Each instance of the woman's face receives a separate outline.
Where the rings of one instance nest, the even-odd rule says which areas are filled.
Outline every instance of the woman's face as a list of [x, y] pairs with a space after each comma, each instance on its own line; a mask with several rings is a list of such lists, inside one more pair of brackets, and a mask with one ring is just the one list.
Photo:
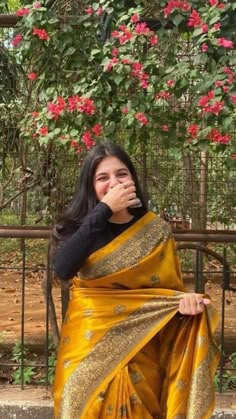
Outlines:
[[99, 163], [97, 167], [94, 175], [93, 184], [97, 199], [100, 201], [106, 194], [109, 190], [118, 184], [126, 182], [132, 179], [131, 173], [124, 163], [116, 157], [112, 156], [107, 156]]

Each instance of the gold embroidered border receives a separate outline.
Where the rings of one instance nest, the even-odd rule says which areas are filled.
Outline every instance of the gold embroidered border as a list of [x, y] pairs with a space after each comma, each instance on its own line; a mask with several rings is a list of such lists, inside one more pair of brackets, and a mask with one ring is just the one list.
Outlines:
[[81, 269], [79, 273], [80, 279], [94, 279], [112, 274], [127, 267], [127, 266], [131, 267], [152, 251], [154, 247], [166, 241], [170, 237], [171, 233], [169, 226], [159, 217], [156, 217], [146, 225], [129, 239], [121, 243], [121, 244], [117, 249], [112, 251], [109, 255], [103, 257], [94, 264], [85, 264]]
[[137, 345], [150, 332], [168, 315], [172, 312], [175, 314], [175, 310], [180, 302], [178, 297], [159, 298], [155, 298], [144, 304], [142, 308], [138, 309], [124, 320], [113, 327], [94, 347], [80, 364], [72, 373], [68, 379], [64, 387], [59, 409], [58, 419], [75, 419], [81, 417], [91, 395], [95, 393], [97, 388], [112, 372], [133, 350]]
[[192, 379], [190, 385], [190, 390], [187, 409], [187, 413], [186, 418], [197, 419], [202, 419], [209, 411], [210, 407], [214, 401], [215, 395], [212, 376], [212, 364], [214, 360], [217, 356], [219, 351], [215, 343], [210, 341], [208, 352], [205, 358], [193, 374]]

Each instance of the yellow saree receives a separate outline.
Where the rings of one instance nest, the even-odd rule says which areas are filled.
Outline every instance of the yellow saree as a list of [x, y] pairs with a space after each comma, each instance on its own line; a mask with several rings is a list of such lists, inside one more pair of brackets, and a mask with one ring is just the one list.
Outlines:
[[218, 350], [212, 337], [217, 323], [217, 315], [213, 306], [207, 306], [204, 313], [196, 316], [182, 316], [177, 315], [179, 302], [185, 291], [182, 283], [180, 267], [174, 243], [168, 225], [153, 213], [148, 213], [107, 245], [89, 256], [81, 269], [79, 277], [74, 277], [68, 311], [63, 325], [54, 385], [55, 418], [64, 419], [115, 419], [119, 418], [138, 419], [164, 418], [169, 419], [209, 419], [214, 408], [214, 396], [213, 379], [218, 360]]

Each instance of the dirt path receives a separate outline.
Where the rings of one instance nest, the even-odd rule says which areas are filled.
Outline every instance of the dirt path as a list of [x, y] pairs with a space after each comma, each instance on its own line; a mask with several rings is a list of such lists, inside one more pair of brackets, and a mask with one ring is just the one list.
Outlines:
[[[0, 341], [9, 342], [15, 342], [21, 335], [21, 312], [22, 290], [22, 280], [20, 274], [14, 272], [9, 271], [5, 272], [1, 272], [0, 293]], [[26, 276], [25, 293], [25, 341], [36, 342], [44, 340], [45, 332], [46, 307], [41, 287], [42, 279], [42, 275], [38, 273], [31, 273]], [[225, 334], [230, 337], [235, 337], [236, 333], [236, 293], [226, 291], [225, 324]], [[219, 284], [208, 282], [206, 285], [206, 291], [211, 297], [221, 316], [222, 292]], [[54, 286], [53, 293], [59, 325], [61, 322], [61, 315], [60, 317], [61, 305], [60, 288]], [[219, 333], [221, 325], [219, 322], [218, 333]], [[191, 290], [192, 286], [186, 285]]]

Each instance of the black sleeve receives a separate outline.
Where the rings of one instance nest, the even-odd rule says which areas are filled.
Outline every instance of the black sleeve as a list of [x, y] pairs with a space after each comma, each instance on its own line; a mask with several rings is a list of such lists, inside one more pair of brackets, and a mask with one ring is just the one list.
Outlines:
[[54, 258], [54, 270], [59, 278], [63, 280], [68, 280], [77, 274], [85, 259], [91, 254], [91, 250], [98, 234], [102, 232], [106, 227], [109, 219], [112, 215], [112, 211], [107, 204], [100, 202], [96, 206], [87, 216], [84, 222], [73, 235], [62, 244], [56, 251]]

